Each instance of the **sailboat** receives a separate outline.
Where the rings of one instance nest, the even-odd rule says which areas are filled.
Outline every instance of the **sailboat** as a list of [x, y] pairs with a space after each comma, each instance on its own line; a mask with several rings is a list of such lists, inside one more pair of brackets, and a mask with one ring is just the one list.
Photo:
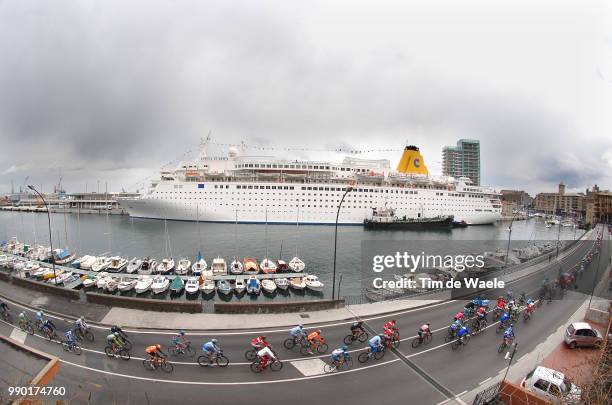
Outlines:
[[243, 265], [237, 257], [234, 257], [230, 265], [230, 272], [237, 275], [243, 273]]
[[265, 229], [265, 233], [266, 253], [265, 257], [260, 264], [260, 268], [263, 273], [268, 274], [276, 273], [276, 267], [277, 269], [276, 263], [268, 258], [268, 225], [267, 208], [265, 214], [266, 222]]
[[199, 282], [199, 277], [189, 277], [185, 286], [186, 293], [190, 295], [198, 293], [200, 285]]
[[238, 275], [243, 273], [243, 265], [241, 261], [237, 258], [238, 244], [237, 231], [238, 223], [237, 218], [238, 214], [238, 210], [236, 208], [235, 217], [235, 249], [234, 256], [231, 263], [230, 264], [230, 273]]
[[227, 273], [227, 267], [225, 259], [221, 257], [217, 257], [215, 258], [214, 258], [211, 265], [211, 269], [213, 273], [213, 275], [226, 275]]
[[201, 275], [203, 271], [207, 270], [207, 264], [200, 252], [198, 252], [198, 255], [195, 261], [192, 266], [192, 273], [197, 276]]
[[251, 275], [259, 273], [259, 268], [257, 262], [254, 258], [246, 257], [243, 259], [243, 263], [244, 273], [247, 274], [251, 274]]
[[263, 291], [267, 293], [272, 294], [276, 291], [277, 287], [274, 281], [275, 280], [268, 279], [264, 279], [262, 280], [261, 281], [261, 287]]
[[189, 270], [191, 267], [191, 262], [189, 259], [185, 258], [181, 258], [178, 263], [178, 264], [175, 269], [175, 273], [181, 275], [187, 274]]
[[185, 284], [183, 280], [180, 276], [176, 276], [172, 281], [170, 288], [171, 292], [175, 294], [179, 294], [184, 288]]
[[297, 272], [302, 272], [305, 268], [305, 263], [299, 258], [298, 253], [299, 226], [299, 203], [298, 205], [296, 219], [296, 249], [295, 247], [296, 252], [294, 257], [289, 262], [288, 266], [292, 271]]

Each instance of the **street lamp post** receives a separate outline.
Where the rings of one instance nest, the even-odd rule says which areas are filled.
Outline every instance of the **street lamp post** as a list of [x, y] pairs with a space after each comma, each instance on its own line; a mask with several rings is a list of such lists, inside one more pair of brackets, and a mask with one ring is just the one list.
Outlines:
[[562, 225], [561, 224], [562, 221], [560, 221], [558, 225], [558, 231], [556, 247], [556, 257], [558, 258], [559, 253], [559, 249], [560, 235]]
[[49, 238], [51, 253], [51, 262], [54, 276], [54, 280], [56, 280], [56, 272], [53, 254], [52, 236], [51, 227], [50, 215], [49, 208], [46, 201], [41, 193], [36, 190], [33, 185], [28, 185], [27, 187], [38, 195], [41, 199], [42, 200], [47, 212], [48, 222]]
[[338, 206], [335, 224], [334, 247], [333, 268], [332, 291], [332, 300], [335, 299], [336, 275], [337, 242], [338, 224], [339, 216], [341, 207], [346, 196], [349, 192], [353, 190], [353, 188], [349, 186], [344, 193]]
[[518, 345], [518, 343], [514, 342], [512, 346], [512, 351], [507, 352], [506, 357], [505, 357], [508, 361], [508, 365], [505, 372], [504, 377], [501, 382], [497, 393], [498, 397], [501, 392], [501, 383], [506, 380], [512, 361], [516, 353]]
[[512, 226], [514, 221], [516, 217], [516, 215], [513, 215], [508, 229], [509, 233], [505, 258], [504, 265], [504, 273], [505, 271], [507, 266], [508, 260], [509, 251], [511, 240]]

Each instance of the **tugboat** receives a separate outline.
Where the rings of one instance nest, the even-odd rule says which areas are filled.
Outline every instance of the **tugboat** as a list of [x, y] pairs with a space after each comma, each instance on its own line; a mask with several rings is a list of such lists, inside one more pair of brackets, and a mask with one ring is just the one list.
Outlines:
[[410, 218], [403, 216], [402, 218], [396, 217], [394, 208], [373, 208], [371, 218], [364, 219], [364, 225], [365, 229], [379, 229], [384, 230], [388, 229], [417, 230], [433, 229], [440, 230], [449, 230], [453, 227], [454, 219], [454, 215], [444, 215], [433, 217], [424, 217]]

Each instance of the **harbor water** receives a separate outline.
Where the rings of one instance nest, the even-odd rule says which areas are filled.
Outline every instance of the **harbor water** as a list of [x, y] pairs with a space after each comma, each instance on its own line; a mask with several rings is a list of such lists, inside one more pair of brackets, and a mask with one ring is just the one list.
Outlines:
[[[99, 255], [118, 255], [128, 258], [149, 256], [159, 260], [165, 257], [188, 258], [193, 261], [200, 250], [210, 266], [213, 257], [222, 256], [229, 264], [233, 257], [254, 257], [260, 262], [266, 255], [274, 260], [281, 258], [288, 261], [296, 254], [306, 263], [306, 273], [317, 274], [326, 287], [322, 294], [297, 294], [293, 292], [286, 296], [278, 294], [273, 300], [289, 300], [311, 298], [331, 297], [334, 236], [334, 226], [292, 225], [271, 225], [267, 226], [252, 224], [212, 223], [136, 219], [121, 215], [72, 214], [52, 213], [51, 218], [53, 246], [75, 250], [78, 257], [86, 254]], [[443, 231], [403, 231], [399, 230], [366, 231], [360, 226], [342, 226], [338, 228], [337, 263], [337, 281], [341, 279], [341, 296], [357, 295], [362, 293], [361, 259], [361, 247], [363, 241], [402, 241], [410, 248], [411, 241], [446, 241], [474, 252], [492, 251], [506, 248], [509, 222], [499, 222], [492, 225], [473, 226]], [[0, 241], [15, 237], [23, 242], [49, 245], [47, 213], [4, 212], [0, 213]], [[542, 218], [533, 218], [528, 220], [514, 221], [511, 236], [513, 248], [534, 240], [577, 239], [584, 231], [569, 227], [546, 227]], [[261, 294], [256, 300], [265, 300], [273, 298]], [[243, 295], [243, 300], [252, 298]]]

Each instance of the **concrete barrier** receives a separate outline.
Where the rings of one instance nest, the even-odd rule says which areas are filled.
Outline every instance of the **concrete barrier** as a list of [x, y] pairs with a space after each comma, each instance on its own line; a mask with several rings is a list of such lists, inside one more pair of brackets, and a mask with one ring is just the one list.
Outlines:
[[10, 274], [7, 273], [3, 271], [0, 271], [0, 280], [7, 282], [10, 282], [10, 278], [11, 278]]
[[193, 301], [165, 300], [151, 299], [117, 296], [90, 292], [86, 292], [87, 302], [108, 306], [112, 306], [151, 311], [170, 312], [201, 313], [202, 309], [201, 301]]
[[592, 322], [604, 325], [608, 324], [610, 320], [610, 312], [603, 311], [595, 308], [588, 308], [586, 312], [585, 319]]
[[72, 300], [79, 300], [80, 295], [79, 291], [56, 286], [49, 284], [41, 282], [25, 279], [18, 277], [11, 277], [11, 282], [15, 285], [36, 290], [47, 293], [62, 296], [68, 298]]
[[344, 299], [338, 300], [329, 300], [295, 301], [290, 301], [263, 303], [215, 303], [215, 313], [226, 314], [239, 314], [276, 313], [299, 312], [306, 312], [341, 308], [345, 306]]

